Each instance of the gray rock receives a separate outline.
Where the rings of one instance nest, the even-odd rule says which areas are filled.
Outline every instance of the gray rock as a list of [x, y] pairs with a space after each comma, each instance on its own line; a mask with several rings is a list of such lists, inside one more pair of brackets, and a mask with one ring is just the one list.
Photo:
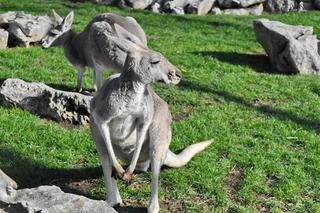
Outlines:
[[264, 48], [271, 62], [277, 69], [280, 73], [293, 74], [299, 73], [306, 74], [320, 74], [319, 42], [313, 32], [313, 28], [304, 26], [294, 26], [275, 21], [270, 21], [266, 19], [260, 19], [253, 22], [257, 40]]
[[132, 8], [135, 9], [144, 9], [151, 5], [153, 2], [153, 0], [126, 0], [127, 5]]
[[7, 48], [8, 41], [9, 35], [9, 33], [5, 30], [0, 28], [0, 49], [4, 49]]
[[34, 213], [38, 212], [45, 213], [55, 213], [59, 212], [80, 213], [115, 213], [116, 211], [112, 208], [104, 201], [92, 200], [85, 197], [68, 193], [64, 193], [59, 187], [55, 186], [41, 186], [36, 188], [16, 190], [15, 195], [10, 202], [0, 202], [0, 212], [15, 212], [20, 213], [24, 212], [29, 213]]
[[258, 4], [265, 2], [267, 0], [218, 0], [219, 6], [223, 8], [245, 8]]
[[[192, 3], [192, 0], [164, 0], [163, 3], [163, 10], [166, 12], [170, 12], [168, 13], [172, 12], [174, 13], [177, 14], [176, 12], [180, 12], [181, 14], [181, 8], [184, 12], [184, 8], [188, 5]], [[173, 11], [173, 10], [177, 10], [176, 11], [173, 12]], [[179, 9], [176, 9], [177, 8]]]
[[180, 7], [175, 7], [171, 9], [171, 13], [173, 14], [180, 15], [186, 14], [184, 12], [184, 9]]
[[257, 16], [262, 14], [263, 10], [263, 4], [259, 4], [254, 6], [246, 8], [232, 9], [226, 9], [222, 11], [223, 14], [234, 15], [253, 15]]
[[160, 13], [161, 11], [161, 7], [160, 3], [156, 2], [151, 6], [151, 11], [155, 13]]
[[46, 36], [49, 31], [53, 26], [53, 23], [48, 16], [35, 16], [21, 12], [8, 12], [0, 16], [0, 25], [8, 25], [8, 30], [10, 37], [14, 37], [17, 42], [17, 46], [29, 47], [30, 43], [40, 42], [43, 37]]
[[0, 17], [0, 26], [8, 24], [9, 22], [14, 20], [16, 16], [16, 12], [6, 12], [8, 13], [1, 14]]
[[9, 106], [14, 105], [41, 116], [48, 117], [55, 120], [60, 121], [65, 121], [69, 122], [73, 124], [85, 124], [89, 122], [89, 107], [90, 101], [92, 97], [72, 92], [67, 92], [59, 90], [54, 89], [42, 83], [28, 83], [19, 79], [7, 79], [2, 85], [0, 89], [0, 102], [5, 105]]
[[240, 7], [245, 8], [255, 5], [265, 2], [267, 0], [239, 0], [240, 2]]
[[195, 13], [199, 15], [204, 15], [208, 14], [208, 13], [212, 8], [216, 0], [200, 0], [198, 1], [194, 1], [188, 5], [187, 9], [186, 9], [188, 13]]
[[210, 13], [214, 15], [218, 15], [222, 14], [222, 10], [218, 7], [213, 7]]
[[296, 0], [267, 0], [265, 3], [265, 10], [269, 12], [282, 13], [288, 12], [294, 10], [298, 8], [297, 6]]
[[17, 183], [8, 176], [0, 169], [0, 201], [7, 202], [11, 201], [15, 195], [16, 193], [15, 189], [17, 189]]
[[314, 6], [315, 8], [320, 10], [320, 0], [314, 0]]

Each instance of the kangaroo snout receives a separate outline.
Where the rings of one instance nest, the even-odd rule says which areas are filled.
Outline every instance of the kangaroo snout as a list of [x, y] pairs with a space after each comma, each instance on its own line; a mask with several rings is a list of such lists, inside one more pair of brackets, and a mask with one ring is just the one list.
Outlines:
[[181, 71], [180, 71], [176, 68], [174, 69], [170, 71], [169, 70], [168, 78], [170, 82], [170, 84], [171, 84], [175, 85], [179, 83], [182, 77], [182, 75]]

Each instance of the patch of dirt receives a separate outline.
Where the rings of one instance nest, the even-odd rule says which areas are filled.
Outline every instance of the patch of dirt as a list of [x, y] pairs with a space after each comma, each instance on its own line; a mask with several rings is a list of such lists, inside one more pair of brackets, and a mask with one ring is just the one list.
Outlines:
[[271, 213], [272, 211], [271, 207], [266, 205], [260, 204], [258, 204], [257, 207], [256, 206], [258, 212], [261, 213]]
[[256, 99], [250, 102], [251, 107], [252, 106], [257, 107], [266, 105], [271, 101], [259, 99]]
[[[187, 212], [186, 208], [193, 203], [197, 203], [198, 206], [200, 210], [199, 212], [207, 212], [212, 211], [213, 207], [213, 201], [209, 199], [201, 199], [198, 197], [193, 198], [195, 199], [181, 200], [163, 200], [159, 199], [159, 203], [161, 211], [164, 212], [174, 213], [183, 212]], [[133, 212], [141, 213], [143, 212], [147, 212], [147, 209], [148, 201], [134, 200], [123, 200], [123, 205], [115, 208], [117, 211], [121, 213], [126, 212], [130, 213]]]
[[178, 122], [183, 120], [187, 118], [191, 113], [193, 110], [193, 106], [191, 105], [187, 105], [186, 108], [179, 112], [174, 113], [172, 116], [173, 116], [173, 120]]
[[271, 187], [275, 187], [279, 185], [280, 181], [280, 179], [274, 175], [270, 173], [268, 174], [267, 175], [267, 184]]
[[243, 170], [241, 167], [235, 166], [230, 171], [228, 175], [225, 179], [224, 181], [226, 186], [227, 186], [228, 190], [228, 192], [231, 198], [234, 199], [234, 198], [241, 188], [241, 183], [244, 178], [244, 174], [245, 175]]

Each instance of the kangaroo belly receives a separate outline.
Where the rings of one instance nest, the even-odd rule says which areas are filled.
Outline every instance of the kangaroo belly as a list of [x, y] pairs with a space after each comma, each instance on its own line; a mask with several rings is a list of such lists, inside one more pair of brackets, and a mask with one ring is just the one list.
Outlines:
[[[134, 152], [137, 139], [137, 133], [136, 126], [137, 122], [135, 117], [133, 116], [125, 116], [127, 117], [117, 118], [115, 119], [110, 122], [110, 135], [112, 143], [115, 153], [117, 157], [118, 158], [125, 161], [130, 161], [132, 157]], [[143, 161], [147, 159], [148, 157], [148, 139], [149, 137], [147, 136], [140, 153], [139, 161]]]

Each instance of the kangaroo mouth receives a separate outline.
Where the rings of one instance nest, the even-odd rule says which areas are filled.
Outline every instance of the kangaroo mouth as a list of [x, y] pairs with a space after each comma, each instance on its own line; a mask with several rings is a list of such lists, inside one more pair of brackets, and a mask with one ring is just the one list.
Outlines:
[[175, 85], [179, 83], [181, 79], [181, 73], [178, 71], [174, 72], [171, 72], [168, 74], [169, 84]]

